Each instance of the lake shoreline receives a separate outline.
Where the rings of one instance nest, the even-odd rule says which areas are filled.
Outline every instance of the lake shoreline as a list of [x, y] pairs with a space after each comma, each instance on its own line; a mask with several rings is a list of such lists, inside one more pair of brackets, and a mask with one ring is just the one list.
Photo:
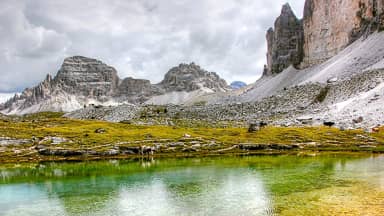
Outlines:
[[27, 163], [63, 162], [82, 162], [93, 161], [116, 160], [141, 160], [164, 159], [179, 158], [177, 159], [198, 158], [229, 157], [236, 157], [259, 156], [283, 156], [314, 157], [328, 155], [335, 156], [340, 155], [363, 156], [379, 156], [384, 155], [384, 151], [365, 151], [339, 150], [335, 151], [323, 150], [306, 150], [298, 151], [288, 150], [286, 151], [261, 151], [239, 152], [231, 152], [219, 153], [215, 152], [195, 153], [164, 153], [149, 155], [125, 155], [103, 156], [81, 155], [83, 156], [70, 156], [66, 157], [60, 156], [46, 156], [36, 155], [32, 157], [5, 157], [1, 155], [0, 162], [4, 165]]

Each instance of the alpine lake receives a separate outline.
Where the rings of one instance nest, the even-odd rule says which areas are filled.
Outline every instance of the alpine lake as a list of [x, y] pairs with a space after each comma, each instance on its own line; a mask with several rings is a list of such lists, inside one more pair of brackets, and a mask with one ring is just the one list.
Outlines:
[[384, 155], [364, 154], [333, 154], [323, 153], [318, 155], [239, 156], [208, 157], [198, 158], [146, 158], [131, 160], [112, 160], [77, 162], [52, 162], [28, 164], [3, 164], [0, 168], [0, 215], [7, 216], [37, 215], [41, 216], [70, 215], [92, 216], [105, 215], [216, 215], [224, 216], [229, 215], [382, 215], [384, 211]]

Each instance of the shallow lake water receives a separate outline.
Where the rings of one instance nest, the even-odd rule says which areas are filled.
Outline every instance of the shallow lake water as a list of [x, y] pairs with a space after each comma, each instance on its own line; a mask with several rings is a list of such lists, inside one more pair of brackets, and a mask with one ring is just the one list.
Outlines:
[[119, 160], [64, 163], [50, 163], [11, 165], [3, 165], [0, 169], [0, 215], [13, 215], [17, 216], [30, 215], [48, 216], [59, 215], [198, 215], [343, 215], [381, 215], [384, 211], [384, 156], [354, 155], [290, 156], [277, 156], [217, 157], [208, 158]]

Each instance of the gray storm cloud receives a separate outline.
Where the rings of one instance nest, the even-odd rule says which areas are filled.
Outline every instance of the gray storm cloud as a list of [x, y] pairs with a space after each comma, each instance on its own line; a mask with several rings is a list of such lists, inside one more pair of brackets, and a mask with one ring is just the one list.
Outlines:
[[[47, 73], [54, 75], [65, 57], [75, 55], [81, 55], [97, 58], [113, 66], [118, 70], [120, 77], [130, 76], [149, 79], [153, 82], [159, 82], [168, 69], [182, 62], [195, 62], [207, 70], [216, 72], [228, 81], [241, 80], [249, 83], [253, 82], [261, 75], [266, 53], [265, 31], [271, 26], [280, 12], [281, 6], [286, 0], [263, 1], [247, 0], [180, 0], [176, 1], [160, 0], [69, 0], [62, 1], [38, 0], [0, 0], [0, 92], [15, 92], [36, 84], [44, 78]], [[288, 1], [296, 12], [301, 16], [304, 0], [292, 1]]]

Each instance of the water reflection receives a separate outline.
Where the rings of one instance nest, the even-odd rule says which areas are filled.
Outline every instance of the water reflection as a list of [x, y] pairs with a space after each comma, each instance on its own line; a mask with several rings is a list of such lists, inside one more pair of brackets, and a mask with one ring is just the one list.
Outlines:
[[1, 169], [0, 192], [0, 215], [135, 215], [272, 215], [276, 210], [276, 203], [279, 197], [295, 193], [315, 190], [330, 187], [336, 184], [346, 184], [352, 180], [371, 181], [382, 187], [384, 176], [384, 157], [368, 158], [332, 157], [304, 158], [288, 156], [274, 157], [215, 158], [199, 159], [128, 161], [114, 161], [82, 163], [57, 163], [39, 164], [34, 167], [24, 167]]
[[255, 175], [251, 175], [244, 170], [243, 172], [229, 170], [219, 171], [212, 168], [192, 170], [181, 171], [174, 173], [162, 173], [155, 178], [150, 184], [141, 184], [134, 187], [126, 186], [120, 190], [119, 203], [119, 215], [264, 215], [271, 206], [269, 206], [269, 198], [261, 180]]
[[338, 164], [335, 168], [335, 172], [338, 178], [349, 178], [357, 180], [360, 179], [367, 179], [365, 180], [374, 187], [377, 187], [384, 190], [384, 156], [372, 156], [363, 160], [359, 160], [351, 161], [347, 163], [346, 162]]
[[26, 184], [21, 184], [19, 185], [10, 185], [0, 187], [0, 198], [1, 196], [0, 205], [0, 215], [12, 216], [35, 215], [66, 215], [63, 205], [58, 197], [54, 196], [49, 196], [45, 189], [42, 185]]

